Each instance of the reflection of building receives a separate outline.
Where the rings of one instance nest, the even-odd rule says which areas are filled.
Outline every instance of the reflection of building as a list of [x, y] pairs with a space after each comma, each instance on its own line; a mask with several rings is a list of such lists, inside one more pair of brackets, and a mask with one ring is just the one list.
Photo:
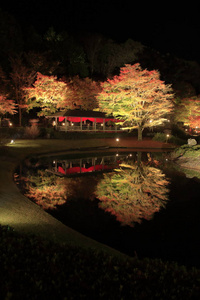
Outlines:
[[119, 126], [116, 125], [117, 120], [111, 117], [109, 118], [104, 115], [106, 114], [102, 112], [92, 111], [76, 110], [78, 109], [74, 110], [69, 110], [55, 113], [55, 114], [48, 116], [48, 118], [52, 118], [53, 119], [52, 123], [56, 130], [69, 131], [115, 131], [120, 130]]
[[118, 166], [120, 162], [121, 159], [127, 155], [110, 155], [112, 156], [95, 157], [91, 157], [75, 159], [55, 159], [46, 171], [56, 174], [60, 176], [68, 176], [77, 174], [81, 174], [95, 172], [102, 172], [112, 170]]

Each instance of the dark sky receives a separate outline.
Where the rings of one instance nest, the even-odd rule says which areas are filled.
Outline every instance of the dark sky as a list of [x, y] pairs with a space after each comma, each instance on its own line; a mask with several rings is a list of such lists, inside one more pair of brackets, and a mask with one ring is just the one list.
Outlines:
[[200, 63], [200, 42], [199, 9], [197, 1], [192, 5], [187, 1], [180, 5], [175, 3], [153, 1], [145, 3], [145, 1], [131, 1], [123, 0], [119, 1], [115, 0], [112, 1], [108, 0], [52, 0], [46, 1], [38, 0], [32, 1], [18, 0], [11, 4], [9, 1], [5, 1], [0, 6], [5, 11], [12, 13], [22, 25], [27, 25], [32, 24], [42, 33], [51, 26], [60, 31], [64, 29], [70, 32], [77, 31], [83, 31], [100, 32], [112, 38], [117, 41], [124, 41], [129, 38], [143, 43], [164, 53], [170, 52], [187, 59], [197, 59]]

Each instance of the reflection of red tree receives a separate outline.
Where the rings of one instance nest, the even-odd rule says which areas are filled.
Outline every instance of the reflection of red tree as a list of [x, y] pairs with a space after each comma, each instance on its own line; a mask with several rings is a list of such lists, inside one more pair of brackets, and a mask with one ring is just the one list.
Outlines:
[[44, 209], [56, 209], [58, 205], [62, 205], [68, 200], [81, 198], [82, 199], [88, 199], [93, 200], [95, 196], [94, 195], [94, 191], [98, 180], [96, 176], [79, 177], [73, 178], [59, 177], [53, 174], [46, 173], [45, 171], [38, 170], [37, 174], [34, 176], [29, 175], [25, 178], [22, 179], [25, 183], [25, 187], [26, 191], [25, 196], [26, 196], [35, 202], [39, 205]]
[[116, 219], [121, 222], [122, 225], [126, 225], [133, 226], [134, 223], [141, 223], [142, 219], [150, 220], [153, 217], [154, 213], [159, 211], [163, 207], [164, 207], [168, 198], [167, 196], [168, 190], [166, 186], [169, 182], [165, 179], [165, 175], [158, 169], [144, 165], [141, 167], [126, 165], [120, 165], [124, 167], [113, 174], [105, 174], [103, 180], [97, 184], [96, 194], [100, 201], [99, 207], [116, 216]]
[[82, 200], [86, 199], [94, 200], [95, 198], [94, 192], [99, 178], [101, 177], [101, 174], [97, 175], [99, 176], [85, 176], [70, 178], [65, 178], [64, 184], [68, 187], [66, 188], [67, 192], [67, 195], [69, 202], [72, 198], [72, 200], [81, 198]]
[[58, 177], [54, 175], [49, 175], [49, 173], [47, 174], [43, 171], [39, 170], [37, 175], [35, 176], [28, 176], [26, 179], [26, 191], [25, 196], [26, 196], [31, 199], [39, 205], [44, 209], [55, 209], [57, 205], [61, 205], [65, 203], [67, 199], [67, 192], [66, 187], [63, 183], [63, 178]]

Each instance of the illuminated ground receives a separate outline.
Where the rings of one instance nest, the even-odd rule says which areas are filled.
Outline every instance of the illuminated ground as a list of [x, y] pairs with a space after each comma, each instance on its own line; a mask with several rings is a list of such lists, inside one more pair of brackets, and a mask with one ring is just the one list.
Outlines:
[[107, 251], [112, 251], [117, 252], [86, 237], [67, 227], [52, 217], [35, 204], [30, 201], [24, 196], [19, 191], [13, 180], [14, 171], [19, 162], [27, 156], [32, 154], [41, 153], [46, 153], [60, 151], [70, 150], [71, 152], [78, 151], [78, 149], [94, 149], [94, 147], [123, 147], [143, 149], [166, 149], [170, 147], [169, 144], [152, 141], [150, 139], [146, 139], [140, 142], [133, 138], [127, 138], [118, 140], [112, 139], [75, 140], [18, 140], [13, 144], [9, 144], [4, 148], [0, 149], [1, 164], [0, 173], [0, 224], [4, 225], [8, 225], [12, 227], [17, 231], [29, 234], [34, 234], [42, 236], [58, 242], [72, 243], [88, 247], [95, 247], [102, 248]]

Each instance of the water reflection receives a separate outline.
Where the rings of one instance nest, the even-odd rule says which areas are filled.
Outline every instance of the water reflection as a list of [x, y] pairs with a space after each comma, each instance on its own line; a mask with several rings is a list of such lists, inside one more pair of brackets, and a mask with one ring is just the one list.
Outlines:
[[169, 191], [167, 187], [169, 182], [165, 177], [161, 170], [150, 165], [144, 163], [143, 164], [139, 158], [135, 163], [131, 162], [127, 163], [126, 161], [120, 164], [120, 168], [116, 169], [114, 173], [109, 174], [105, 174], [103, 179], [98, 184], [96, 190], [96, 194], [99, 200], [100, 200], [99, 207], [116, 216], [116, 219], [123, 225], [134, 226], [134, 223], [141, 223], [142, 219], [151, 220], [154, 214], [164, 207], [165, 207], [168, 200], [168, 195]]
[[29, 171], [26, 176], [20, 177], [20, 185], [24, 192], [24, 195], [35, 202], [39, 205], [45, 210], [50, 209], [55, 209], [59, 205], [61, 205], [65, 203], [67, 199], [67, 188], [64, 183], [63, 178], [58, 177], [52, 174], [50, 175], [43, 170], [37, 170], [34, 176]]
[[98, 179], [92, 176], [88, 177], [76, 177], [78, 176], [87, 174], [87, 175], [111, 171], [118, 166], [120, 162], [126, 155], [124, 154], [116, 154], [114, 155], [109, 155], [74, 158], [50, 158], [45, 160], [41, 159], [33, 158], [25, 160], [23, 166], [20, 166], [19, 174], [15, 174], [15, 181], [19, 185], [25, 196], [32, 200], [46, 210], [51, 209], [55, 209], [68, 201], [80, 198], [94, 200], [94, 190]]
[[133, 226], [136, 222], [141, 223], [142, 219], [150, 220], [156, 212], [166, 205], [168, 198], [168, 182], [161, 170], [155, 167], [159, 162], [153, 158], [147, 152], [144, 163], [141, 159], [141, 152], [137, 153], [118, 153], [111, 155], [96, 156], [77, 158], [51, 158], [45, 161], [33, 159], [25, 161], [25, 165], [16, 177], [16, 181], [19, 185], [25, 195], [46, 210], [54, 209], [68, 202], [80, 199], [80, 201], [84, 200], [96, 201], [101, 209], [115, 216], [118, 221], [123, 225]]
[[73, 159], [54, 159], [49, 165], [47, 171], [54, 174], [61, 176], [69, 176], [89, 173], [98, 172], [102, 172], [109, 171], [117, 167], [121, 159], [122, 159], [126, 156], [122, 154], [121, 155], [117, 154], [115, 155], [109, 155], [90, 157], [85, 157]]
[[[192, 179], [186, 178], [185, 173], [177, 171], [177, 166], [167, 160], [167, 153], [138, 153], [133, 151], [132, 153], [108, 153], [104, 155], [90, 153], [87, 157], [82, 157], [87, 154], [82, 153], [80, 158], [69, 157], [69, 156], [32, 158], [26, 161], [16, 175], [21, 189], [25, 193], [61, 222], [85, 235], [131, 256], [137, 254], [139, 258], [149, 257], [174, 261], [190, 266], [200, 267], [199, 253], [200, 249], [199, 243], [200, 225], [199, 217], [200, 203], [199, 199], [200, 191], [200, 184], [196, 177]], [[90, 165], [84, 167], [89, 169], [94, 161], [97, 166], [104, 156], [107, 163], [107, 156], [111, 156], [110, 161], [114, 169], [101, 171], [69, 174], [56, 174], [55, 163], [57, 158], [57, 168], [65, 163], [72, 167], [79, 166], [82, 158], [82, 166], [87, 159]], [[170, 189], [168, 202], [168, 176], [170, 180]], [[149, 220], [153, 217], [153, 221], [142, 221], [145, 219]], [[162, 169], [167, 176], [163, 174]], [[123, 224], [129, 226], [121, 226]]]

